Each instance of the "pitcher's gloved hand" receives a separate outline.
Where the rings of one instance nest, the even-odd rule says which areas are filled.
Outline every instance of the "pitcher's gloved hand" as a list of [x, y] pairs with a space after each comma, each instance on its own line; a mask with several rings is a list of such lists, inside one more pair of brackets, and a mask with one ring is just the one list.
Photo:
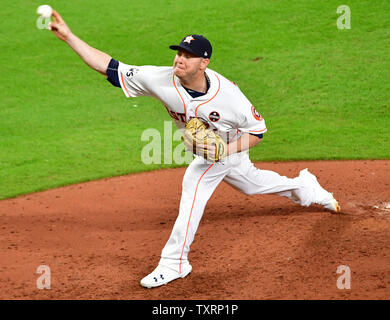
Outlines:
[[226, 157], [227, 153], [227, 145], [222, 138], [211, 130], [207, 128], [205, 124], [201, 120], [197, 118], [191, 118], [186, 124], [184, 133], [182, 139], [185, 145], [189, 150], [195, 154], [199, 155], [212, 162], [217, 162]]

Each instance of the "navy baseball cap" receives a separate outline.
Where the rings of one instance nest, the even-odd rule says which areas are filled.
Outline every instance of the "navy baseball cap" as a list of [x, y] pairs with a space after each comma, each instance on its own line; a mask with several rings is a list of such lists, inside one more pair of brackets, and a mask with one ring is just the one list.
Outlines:
[[180, 43], [179, 45], [171, 45], [169, 48], [173, 50], [177, 50], [182, 49], [191, 53], [195, 55], [196, 56], [204, 58], [211, 58], [212, 50], [211, 42], [201, 35], [189, 35], [185, 37], [184, 37]]

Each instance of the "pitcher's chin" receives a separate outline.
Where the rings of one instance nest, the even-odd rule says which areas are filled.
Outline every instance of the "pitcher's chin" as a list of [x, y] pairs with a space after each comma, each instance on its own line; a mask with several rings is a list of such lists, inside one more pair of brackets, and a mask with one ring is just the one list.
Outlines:
[[184, 76], [185, 75], [185, 71], [183, 69], [176, 67], [174, 67], [173, 70], [174, 75], [180, 78]]

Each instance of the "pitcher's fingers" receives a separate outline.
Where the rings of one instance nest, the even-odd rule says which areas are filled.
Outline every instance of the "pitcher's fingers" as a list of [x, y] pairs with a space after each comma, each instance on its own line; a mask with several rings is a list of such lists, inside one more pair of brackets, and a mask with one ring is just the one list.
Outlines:
[[59, 14], [58, 12], [53, 9], [52, 11], [52, 15], [55, 22], [60, 23], [64, 22], [62, 18]]
[[50, 21], [48, 25], [49, 29], [50, 30], [58, 30], [57, 25], [56, 23], [51, 21], [51, 23]]

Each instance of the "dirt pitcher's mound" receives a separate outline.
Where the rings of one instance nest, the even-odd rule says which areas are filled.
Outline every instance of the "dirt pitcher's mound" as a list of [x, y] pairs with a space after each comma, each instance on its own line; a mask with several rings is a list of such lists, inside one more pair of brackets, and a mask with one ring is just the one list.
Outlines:
[[[189, 276], [156, 289], [146, 289], [140, 286], [139, 280], [155, 268], [161, 251], [169, 236], [178, 212], [184, 168], [144, 173], [79, 184], [7, 200], [0, 201], [0, 299], [291, 299], [389, 299], [390, 293], [390, 161], [318, 161], [320, 162], [256, 163], [259, 168], [272, 170], [293, 178], [306, 167], [318, 177], [319, 182], [339, 199], [343, 214], [336, 215], [323, 210], [320, 206], [302, 207], [278, 196], [247, 196], [222, 183], [217, 189], [207, 206], [189, 255], [194, 270]], [[36, 283], [45, 284], [36, 269], [42, 265], [49, 266], [51, 274], [50, 290], [40, 290]]]

